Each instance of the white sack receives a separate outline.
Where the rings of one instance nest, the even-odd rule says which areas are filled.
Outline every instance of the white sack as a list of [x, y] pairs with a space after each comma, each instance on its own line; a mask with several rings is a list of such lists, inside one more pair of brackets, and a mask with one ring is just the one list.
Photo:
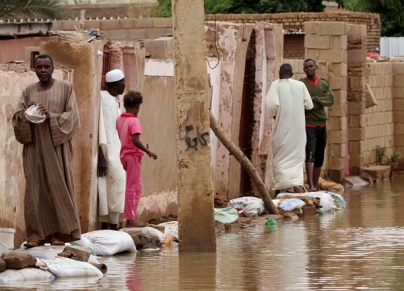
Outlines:
[[164, 235], [169, 236], [173, 238], [173, 240], [178, 242], [178, 221], [169, 221], [171, 222], [167, 222], [159, 224], [160, 225], [165, 227]]
[[246, 196], [244, 197], [236, 198], [229, 201], [228, 206], [228, 207], [232, 207], [236, 209], [239, 213], [242, 213], [247, 216], [261, 215], [265, 210], [264, 204], [262, 200], [262, 199], [256, 197], [250, 196]]
[[136, 247], [131, 236], [127, 233], [122, 231], [106, 230], [100, 230], [91, 232], [82, 234], [82, 238], [84, 237], [88, 239], [92, 243], [94, 251], [96, 255], [101, 256], [114, 255], [125, 251], [130, 252], [136, 252]]
[[14, 282], [31, 281], [51, 281], [57, 278], [56, 277], [56, 276], [50, 272], [36, 268], [24, 268], [26, 269], [16, 270], [10, 270], [10, 269], [3, 271], [5, 272], [0, 273], [0, 283]]
[[52, 260], [41, 260], [41, 264], [40, 262], [39, 265], [42, 269], [46, 269], [58, 277], [62, 278], [77, 277], [102, 277], [103, 275], [101, 271], [97, 268], [89, 263], [85, 262], [82, 262], [62, 257], [58, 257]]
[[296, 209], [301, 209], [304, 205], [305, 207], [305, 202], [297, 198], [295, 199], [285, 199], [280, 201], [279, 206], [281, 208], [286, 211], [292, 211]]

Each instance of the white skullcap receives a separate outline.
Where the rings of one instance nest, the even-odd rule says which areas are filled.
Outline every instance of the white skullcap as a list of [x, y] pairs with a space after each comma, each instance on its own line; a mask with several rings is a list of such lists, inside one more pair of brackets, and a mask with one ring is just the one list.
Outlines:
[[106, 74], [106, 82], [109, 83], [118, 81], [124, 79], [124, 75], [122, 71], [119, 69], [115, 69], [110, 71]]

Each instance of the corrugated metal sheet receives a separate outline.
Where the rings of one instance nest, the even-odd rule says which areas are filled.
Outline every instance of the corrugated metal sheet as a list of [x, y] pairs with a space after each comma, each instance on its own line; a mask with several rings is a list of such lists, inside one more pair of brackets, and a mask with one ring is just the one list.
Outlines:
[[404, 37], [381, 37], [380, 40], [380, 55], [385, 56], [391, 57], [400, 56], [404, 56]]
[[52, 28], [52, 21], [49, 19], [44, 20], [44, 19], [39, 20], [35, 19], [34, 20], [26, 19], [19, 19], [21, 20], [14, 19], [11, 20], [9, 19], [5, 21], [0, 20], [0, 37], [13, 37], [35, 35], [46, 35]]

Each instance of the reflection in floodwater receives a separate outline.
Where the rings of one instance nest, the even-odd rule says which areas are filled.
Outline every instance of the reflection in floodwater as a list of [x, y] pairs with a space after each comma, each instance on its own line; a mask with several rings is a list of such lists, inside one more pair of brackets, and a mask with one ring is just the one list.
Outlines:
[[52, 282], [21, 284], [14, 286], [17, 291], [26, 288], [33, 290], [128, 290], [132, 291], [165, 290], [331, 290], [404, 290], [404, 182], [397, 178], [394, 180], [359, 188], [352, 188], [343, 195], [348, 204], [347, 209], [335, 213], [312, 217], [306, 217], [296, 222], [280, 222], [276, 228], [268, 228], [264, 226], [254, 226], [236, 232], [218, 235], [217, 240], [217, 253], [178, 253], [178, 249], [157, 251], [142, 251], [137, 254], [125, 254], [98, 259], [108, 266], [108, 273], [98, 281], [77, 279], [71, 280], [56, 280]]

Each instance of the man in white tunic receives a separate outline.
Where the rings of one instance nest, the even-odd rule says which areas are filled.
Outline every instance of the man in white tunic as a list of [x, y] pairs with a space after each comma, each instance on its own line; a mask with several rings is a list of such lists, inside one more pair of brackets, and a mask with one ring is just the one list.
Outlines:
[[99, 149], [97, 173], [98, 177], [99, 211], [99, 219], [102, 224], [102, 229], [111, 229], [115, 230], [118, 228], [119, 214], [123, 212], [125, 197], [125, 172], [120, 161], [120, 153], [121, 145], [118, 133], [115, 127], [117, 117], [121, 113], [119, 108], [117, 96], [123, 93], [125, 88], [125, 81], [123, 71], [116, 69], [106, 73], [106, 77], [107, 91], [101, 91], [100, 100], [99, 133]]
[[283, 64], [280, 69], [280, 79], [273, 82], [266, 97], [266, 110], [267, 118], [274, 118], [273, 125], [272, 141], [273, 157], [273, 175], [274, 183], [273, 190], [282, 190], [304, 185], [304, 178], [303, 167], [305, 159], [306, 134], [305, 131], [305, 109], [309, 110], [313, 107], [312, 100], [306, 86], [302, 86], [301, 82], [291, 79], [293, 75], [291, 64]]

